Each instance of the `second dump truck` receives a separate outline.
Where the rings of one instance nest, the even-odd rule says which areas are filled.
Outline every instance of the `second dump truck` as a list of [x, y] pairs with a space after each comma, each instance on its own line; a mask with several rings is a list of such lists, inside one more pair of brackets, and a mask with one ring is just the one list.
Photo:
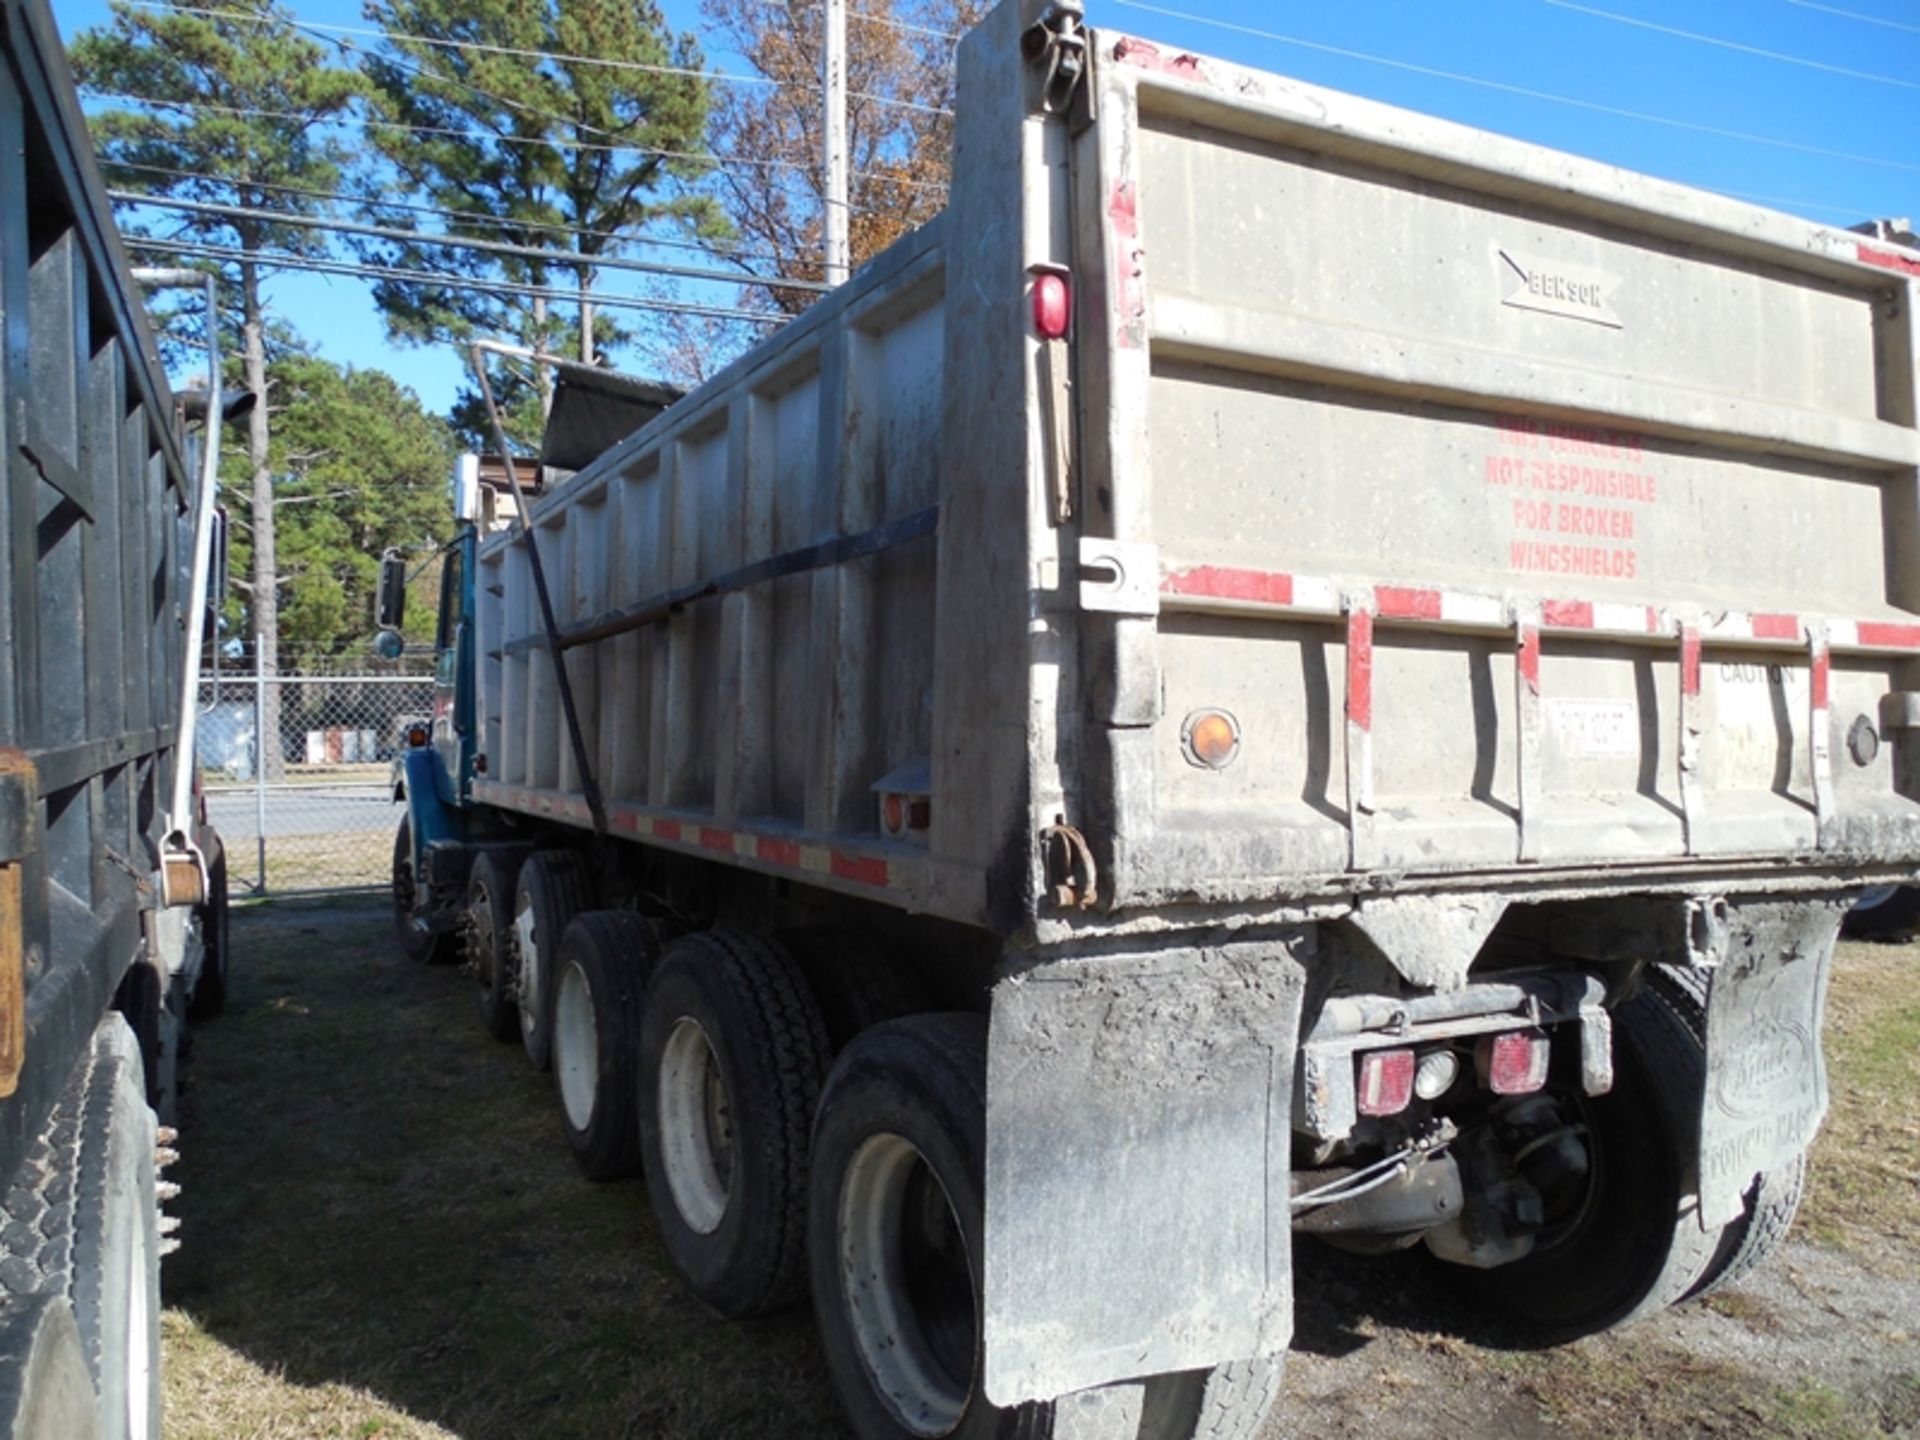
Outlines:
[[1828, 1097], [1818, 1035], [1835, 932], [1850, 895], [1920, 866], [1920, 514], [1916, 486], [1916, 258], [1897, 246], [1081, 24], [1078, 6], [1006, 0], [961, 45], [950, 207], [727, 370], [534, 499], [511, 529], [465, 526], [447, 554], [432, 732], [406, 755], [394, 905], [413, 954], [465, 953], [484, 1022], [553, 1070], [565, 1129], [589, 1174], [643, 1171], [666, 1249], [698, 1298], [729, 1316], [811, 1299], [834, 1379], [860, 1435], [1251, 1436], [1273, 1408], [1292, 1327], [1294, 1236], [1373, 1252], [1424, 1246], [1477, 1302], [1553, 1337], [1600, 1330], [1726, 1283], [1778, 1243]]

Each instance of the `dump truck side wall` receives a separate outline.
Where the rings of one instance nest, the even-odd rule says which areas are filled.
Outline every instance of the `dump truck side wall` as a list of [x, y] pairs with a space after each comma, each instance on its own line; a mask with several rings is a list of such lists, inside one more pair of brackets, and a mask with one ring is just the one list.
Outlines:
[[8, 0], [0, 10], [0, 321], [5, 327], [0, 393], [5, 551], [0, 556], [0, 612], [8, 642], [0, 652], [0, 1011], [9, 1061], [0, 1108], [0, 1175], [14, 1173], [132, 966], [150, 965], [154, 999], [168, 983], [145, 932], [177, 718], [190, 482], [176, 435], [173, 400], [106, 203], [53, 22], [42, 6]]

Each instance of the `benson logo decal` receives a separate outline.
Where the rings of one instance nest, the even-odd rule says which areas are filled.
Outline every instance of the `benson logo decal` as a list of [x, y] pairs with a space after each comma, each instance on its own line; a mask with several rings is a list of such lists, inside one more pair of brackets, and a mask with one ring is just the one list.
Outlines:
[[1624, 322], [1611, 306], [1611, 297], [1619, 282], [1615, 277], [1589, 267], [1554, 261], [1542, 261], [1510, 249], [1496, 249], [1503, 284], [1507, 287], [1501, 302], [1506, 306], [1561, 316], [1613, 328], [1621, 328]]

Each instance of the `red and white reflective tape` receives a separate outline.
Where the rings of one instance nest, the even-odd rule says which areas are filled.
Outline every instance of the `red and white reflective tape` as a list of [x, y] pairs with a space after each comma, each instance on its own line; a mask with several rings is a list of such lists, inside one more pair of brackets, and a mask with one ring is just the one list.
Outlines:
[[[1341, 588], [1330, 578], [1226, 565], [1204, 564], [1167, 568], [1160, 583], [1159, 604], [1164, 610], [1205, 613], [1293, 615], [1337, 619], [1342, 615]], [[1820, 620], [1793, 613], [1727, 611], [1703, 620], [1698, 630], [1704, 643], [1802, 648], [1811, 625], [1824, 624], [1831, 649], [1842, 652], [1891, 653], [1920, 652], [1920, 621]], [[1360, 591], [1378, 622], [1511, 634], [1515, 599], [1487, 592], [1436, 587], [1381, 584]], [[1675, 612], [1646, 603], [1549, 597], [1540, 601], [1539, 626], [1544, 633], [1570, 632], [1638, 639], [1672, 639], [1680, 628]]]
[[[767, 866], [789, 869], [881, 890], [911, 889], [912, 873], [910, 867], [881, 854], [799, 840], [788, 836], [723, 826], [648, 812], [640, 808], [616, 802], [608, 807], [608, 830], [672, 846], [691, 852], [723, 855]], [[564, 792], [478, 780], [473, 788], [477, 799], [509, 809], [591, 825], [591, 813], [584, 799]]]

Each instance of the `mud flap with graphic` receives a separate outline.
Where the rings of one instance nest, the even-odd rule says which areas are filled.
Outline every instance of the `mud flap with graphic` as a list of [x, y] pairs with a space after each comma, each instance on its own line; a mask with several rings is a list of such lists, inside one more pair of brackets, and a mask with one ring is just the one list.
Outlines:
[[1707, 1007], [1707, 1065], [1700, 1140], [1700, 1216], [1703, 1226], [1716, 1227], [1739, 1217], [1753, 1180], [1792, 1161], [1809, 1146], [1826, 1112], [1828, 1096], [1820, 1036], [1831, 957], [1844, 907], [1802, 904], [1741, 906], [1710, 979]]

